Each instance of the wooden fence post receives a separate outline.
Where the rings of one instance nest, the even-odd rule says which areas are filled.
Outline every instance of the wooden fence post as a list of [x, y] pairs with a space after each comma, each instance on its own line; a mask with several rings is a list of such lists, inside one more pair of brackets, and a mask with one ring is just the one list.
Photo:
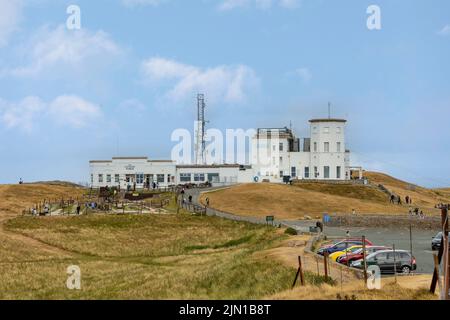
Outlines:
[[304, 286], [305, 286], [304, 273], [303, 274], [302, 263], [301, 256], [298, 256], [298, 261], [299, 265], [294, 281], [292, 285], [292, 288], [294, 288], [298, 278], [300, 276], [301, 285]]
[[324, 269], [325, 279], [328, 280], [328, 260], [329, 254], [326, 250], [325, 252], [324, 255]]
[[366, 240], [365, 236], [362, 236], [363, 255], [363, 272], [365, 284], [366, 287], [368, 277], [367, 274], [367, 269], [366, 252]]

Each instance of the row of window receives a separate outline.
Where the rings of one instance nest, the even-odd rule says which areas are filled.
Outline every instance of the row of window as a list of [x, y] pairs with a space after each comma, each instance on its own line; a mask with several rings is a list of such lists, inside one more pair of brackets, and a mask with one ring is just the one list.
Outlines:
[[192, 180], [192, 174], [194, 178], [193, 181], [196, 182], [204, 182], [205, 180], [205, 174], [201, 173], [197, 173], [193, 174], [189, 173], [180, 173], [180, 182], [191, 182]]
[[[325, 134], [329, 134], [330, 132], [330, 127], [323, 127], [323, 133]], [[339, 134], [340, 134], [342, 130], [341, 127], [336, 127], [336, 133]], [[318, 127], [314, 126], [313, 129], [313, 133], [317, 133], [318, 131]]]
[[[304, 169], [304, 173], [303, 177], [307, 179], [310, 178], [319, 179], [323, 178], [324, 179], [329, 179], [330, 177], [330, 166], [324, 166], [323, 168], [323, 172], [322, 177], [317, 166], [314, 166], [313, 171], [314, 169], [313, 175], [311, 175], [310, 168], [311, 167], [305, 167]], [[337, 166], [336, 169], [336, 179], [341, 179], [342, 175], [342, 173], [341, 166]], [[291, 177], [297, 177], [297, 168], [295, 167], [291, 167]]]
[[[171, 176], [169, 173], [166, 180], [166, 175], [162, 174], [157, 174], [153, 175], [153, 174], [148, 175], [140, 174], [134, 175], [126, 175], [125, 182], [129, 183], [133, 183], [140, 184], [158, 182], [158, 183], [171, 182]], [[120, 182], [120, 175], [118, 174], [113, 175], [109, 174], [103, 175], [105, 174], [98, 174], [98, 183], [112, 183], [114, 180], [114, 183], [119, 184]], [[95, 182], [94, 181], [94, 176], [95, 175], [91, 174], [91, 183]]]
[[[330, 152], [330, 143], [328, 142], [324, 142], [323, 148], [323, 152], [328, 153]], [[336, 142], [336, 152], [339, 153], [341, 152], [341, 142]], [[318, 143], [316, 142], [314, 142], [313, 147], [314, 152], [318, 152]]]

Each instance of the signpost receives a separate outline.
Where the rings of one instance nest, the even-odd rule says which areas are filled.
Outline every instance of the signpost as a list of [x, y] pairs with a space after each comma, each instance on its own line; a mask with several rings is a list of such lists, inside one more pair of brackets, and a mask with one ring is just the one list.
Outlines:
[[266, 216], [266, 223], [268, 226], [270, 222], [272, 226], [274, 225], [275, 217], [273, 216]]

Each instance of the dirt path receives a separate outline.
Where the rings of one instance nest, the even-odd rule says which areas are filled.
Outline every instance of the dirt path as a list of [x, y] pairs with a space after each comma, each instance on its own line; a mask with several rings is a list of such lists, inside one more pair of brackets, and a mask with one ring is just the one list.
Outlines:
[[65, 249], [53, 246], [44, 242], [22, 234], [10, 231], [5, 229], [5, 223], [9, 220], [15, 218], [16, 216], [12, 214], [8, 214], [0, 213], [0, 237], [5, 237], [13, 241], [19, 242], [18, 244], [27, 246], [44, 252], [49, 254], [66, 257], [73, 257], [74, 253]]

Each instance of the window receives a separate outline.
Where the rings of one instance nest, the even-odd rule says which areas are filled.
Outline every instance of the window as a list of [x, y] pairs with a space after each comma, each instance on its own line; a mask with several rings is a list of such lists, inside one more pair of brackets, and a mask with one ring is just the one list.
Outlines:
[[336, 129], [336, 133], [339, 134], [341, 133], [341, 127], [337, 127]]
[[109, 183], [111, 183], [111, 174], [107, 174], [106, 178], [106, 182]]
[[324, 177], [325, 179], [329, 179], [330, 177], [330, 167], [328, 166], [324, 166]]
[[119, 174], [115, 174], [115, 183], [119, 183], [120, 182], [120, 178]]
[[342, 167], [338, 166], [336, 168], [336, 177], [337, 179], [341, 179], [341, 168]]
[[317, 133], [317, 128], [315, 125], [313, 128], [313, 133]]
[[317, 142], [314, 142], [314, 152], [317, 152]]
[[279, 160], [280, 165], [281, 165], [283, 161], [283, 156], [282, 158], [280, 155]]
[[309, 169], [310, 169], [309, 167], [305, 167], [304, 170], [304, 176], [305, 178], [309, 178], [310, 174]]
[[165, 181], [165, 175], [163, 174], [157, 174], [157, 182], [160, 183], [164, 183]]
[[279, 143], [279, 151], [283, 151], [283, 143], [281, 143], [283, 142]]
[[98, 181], [99, 183], [103, 183], [103, 174], [99, 174], [98, 177]]
[[323, 132], [323, 133], [328, 134], [329, 132], [329, 127], [324, 127]]
[[314, 168], [314, 178], [318, 178], [319, 176], [318, 168], [316, 165]]
[[183, 182], [190, 182], [191, 180], [191, 174], [189, 173], [180, 173], [180, 181]]
[[167, 182], [170, 183], [171, 181], [171, 176], [169, 173], [167, 176]]
[[136, 174], [136, 184], [143, 184], [144, 180], [144, 174]]
[[324, 142], [324, 152], [327, 153], [329, 152], [329, 142]]
[[272, 161], [274, 166], [276, 162], [275, 158], [274, 156], [272, 160], [274, 161]]
[[291, 167], [291, 177], [293, 177], [293, 178], [297, 176], [296, 171], [296, 167]]
[[341, 142], [337, 142], [337, 148], [336, 148], [338, 153], [342, 152], [341, 151]]
[[282, 171], [278, 172], [280, 173], [280, 177], [283, 177], [284, 176], [284, 172]]
[[95, 182], [94, 181], [94, 176], [95, 175], [91, 174], [91, 183]]
[[196, 173], [195, 175], [194, 173], [194, 181], [199, 182], [203, 182], [205, 179], [205, 174], [201, 173], [203, 174]]
[[276, 147], [277, 146], [273, 145], [272, 149], [275, 153], [276, 149]]

